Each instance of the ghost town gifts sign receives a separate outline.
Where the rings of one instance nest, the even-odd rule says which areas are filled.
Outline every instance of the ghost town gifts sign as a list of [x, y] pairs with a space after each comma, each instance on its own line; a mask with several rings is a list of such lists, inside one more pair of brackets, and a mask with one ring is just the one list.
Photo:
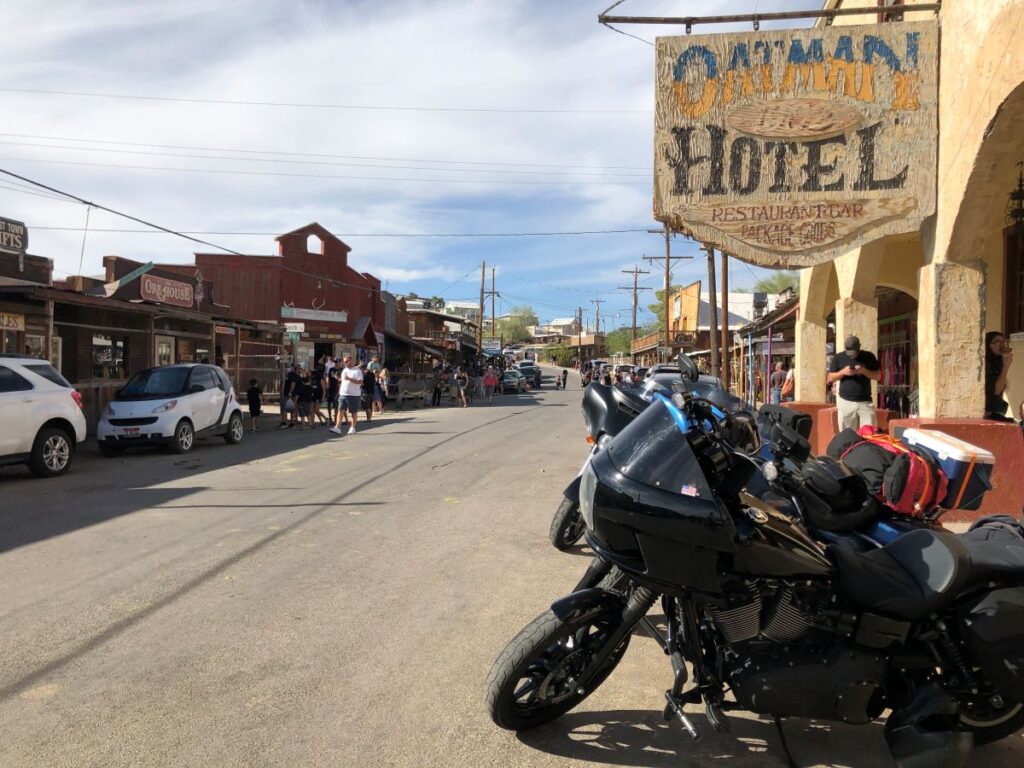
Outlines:
[[824, 262], [880, 236], [917, 230], [924, 218], [934, 213], [937, 128], [937, 35], [934, 23], [919, 22], [661, 38], [657, 40], [654, 217], [751, 262], [769, 266], [807, 266]]

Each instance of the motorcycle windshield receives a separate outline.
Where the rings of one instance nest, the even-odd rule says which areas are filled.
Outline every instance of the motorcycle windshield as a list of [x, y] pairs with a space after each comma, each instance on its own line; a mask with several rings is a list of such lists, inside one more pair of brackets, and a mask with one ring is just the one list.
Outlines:
[[705, 477], [687, 437], [688, 428], [686, 418], [676, 407], [662, 398], [657, 399], [611, 441], [607, 449], [612, 462], [621, 473], [635, 482], [680, 495], [710, 500], [714, 498], [711, 488]]

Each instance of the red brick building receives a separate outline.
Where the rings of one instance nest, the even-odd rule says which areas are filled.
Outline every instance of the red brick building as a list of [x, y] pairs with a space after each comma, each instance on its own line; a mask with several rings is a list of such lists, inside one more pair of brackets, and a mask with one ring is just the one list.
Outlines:
[[340, 356], [346, 352], [362, 356], [377, 348], [384, 329], [384, 309], [380, 280], [368, 273], [361, 273], [349, 266], [348, 258], [351, 248], [316, 222], [275, 238], [278, 244], [278, 255], [236, 255], [220, 253], [195, 253], [195, 265], [161, 265], [162, 268], [193, 276], [198, 269], [202, 279], [216, 284], [218, 302], [229, 305], [234, 316], [254, 320], [284, 323], [290, 332], [290, 349], [295, 362], [307, 367], [324, 355]]

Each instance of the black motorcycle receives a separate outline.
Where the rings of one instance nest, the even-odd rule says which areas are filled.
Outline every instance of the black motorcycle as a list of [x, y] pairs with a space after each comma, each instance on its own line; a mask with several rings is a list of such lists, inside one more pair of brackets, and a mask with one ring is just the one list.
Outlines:
[[[590, 459], [580, 481], [580, 500], [596, 567], [614, 568], [629, 581], [626, 589], [585, 588], [558, 600], [510, 641], [494, 663], [486, 684], [486, 707], [497, 726], [519, 731], [550, 722], [582, 702], [614, 671], [638, 624], [659, 639], [672, 661], [675, 681], [666, 693], [665, 719], [676, 717], [693, 737], [698, 733], [682, 707], [700, 703], [713, 728], [727, 729], [730, 708], [778, 717], [800, 717], [865, 724], [889, 711], [884, 732], [898, 766], [968, 766], [973, 745], [1001, 740], [1024, 726], [1024, 539], [1018, 526], [986, 527], [959, 536], [928, 528], [909, 531], [883, 547], [862, 548], [840, 534], [825, 546], [801, 520], [801, 509], [827, 521], [830, 500], [803, 479], [779, 477], [790, 473], [783, 462], [759, 463], [733, 445], [707, 403], [678, 392], [672, 399], [660, 398]], [[748, 491], [757, 482], [800, 491], [792, 497], [797, 514]], [[663, 634], [645, 616], [660, 601], [668, 630]], [[783, 424], [775, 429], [779, 446], [802, 444]]]

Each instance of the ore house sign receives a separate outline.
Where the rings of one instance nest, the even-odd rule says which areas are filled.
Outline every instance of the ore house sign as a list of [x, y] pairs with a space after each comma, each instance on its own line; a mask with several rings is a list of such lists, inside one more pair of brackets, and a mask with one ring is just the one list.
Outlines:
[[934, 213], [937, 130], [937, 33], [931, 22], [657, 38], [654, 218], [755, 264], [800, 267], [822, 263], [881, 236], [918, 230], [923, 219]]

